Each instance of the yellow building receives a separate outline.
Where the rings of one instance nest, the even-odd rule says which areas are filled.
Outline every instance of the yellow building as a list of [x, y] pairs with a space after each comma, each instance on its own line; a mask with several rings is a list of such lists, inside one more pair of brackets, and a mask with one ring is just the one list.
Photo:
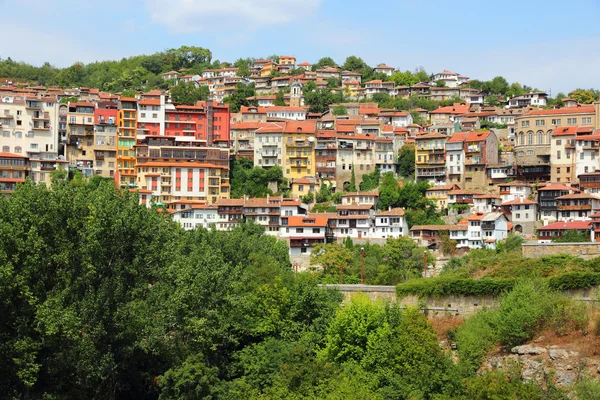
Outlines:
[[120, 97], [120, 105], [117, 117], [117, 132], [118, 136], [117, 145], [117, 164], [120, 181], [119, 182], [121, 186], [135, 186], [136, 178], [136, 159], [135, 152], [137, 121], [137, 99]]
[[284, 125], [282, 134], [283, 150], [282, 168], [284, 176], [289, 179], [295, 179], [307, 177], [314, 177], [316, 172], [315, 149], [316, 125], [315, 121], [287, 121]]
[[267, 77], [271, 75], [271, 72], [275, 70], [276, 64], [272, 62], [268, 62], [264, 64], [263, 65], [260, 71], [260, 76], [263, 77]]
[[290, 193], [293, 198], [298, 198], [309, 195], [309, 193], [313, 193], [314, 196], [319, 188], [318, 181], [314, 178], [309, 179], [307, 178], [299, 178], [301, 179], [290, 180]]
[[67, 142], [66, 157], [71, 168], [75, 168], [86, 176], [92, 176], [94, 167], [94, 118], [95, 104], [87, 102], [70, 102], [68, 105], [67, 118]]
[[295, 66], [296, 62], [296, 58], [293, 56], [280, 56], [279, 59], [279, 64], [282, 65], [288, 65]]
[[361, 88], [360, 83], [358, 80], [350, 80], [342, 82], [343, 88], [343, 92], [344, 96], [357, 97], [359, 93], [359, 89]]
[[415, 138], [415, 177], [417, 181], [427, 180], [428, 181], [445, 181], [446, 174], [445, 161], [445, 144], [448, 137], [445, 135], [437, 133], [428, 133], [420, 135]]

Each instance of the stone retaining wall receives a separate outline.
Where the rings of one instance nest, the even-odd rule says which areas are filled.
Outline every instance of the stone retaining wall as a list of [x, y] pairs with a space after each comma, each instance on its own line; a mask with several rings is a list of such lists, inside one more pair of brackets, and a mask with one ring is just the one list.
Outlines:
[[596, 257], [600, 257], [600, 243], [588, 242], [581, 243], [526, 243], [522, 245], [522, 253], [524, 257], [532, 258], [536, 258], [553, 255], [566, 254], [580, 257], [584, 259], [591, 259]]

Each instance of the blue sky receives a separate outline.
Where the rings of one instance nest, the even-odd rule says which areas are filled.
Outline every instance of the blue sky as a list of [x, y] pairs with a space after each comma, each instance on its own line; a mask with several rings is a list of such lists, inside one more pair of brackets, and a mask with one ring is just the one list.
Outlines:
[[429, 73], [449, 69], [475, 79], [490, 79], [497, 75], [553, 93], [566, 92], [578, 87], [600, 88], [600, 32], [597, 27], [600, 16], [600, 0], [557, 1], [553, 0], [490, 1], [384, 0], [370, 2], [350, 0], [111, 0], [98, 1], [78, 0], [0, 0], [4, 17], [4, 39], [0, 43], [0, 56], [37, 64], [47, 61], [59, 66], [69, 65], [76, 61], [88, 62], [150, 53], [186, 44], [210, 48], [214, 59], [233, 61], [240, 57], [263, 57], [275, 54], [295, 55], [298, 61], [316, 62], [320, 57], [329, 56], [341, 64], [348, 55], [358, 55], [372, 66], [382, 62], [402, 70], [423, 66]]

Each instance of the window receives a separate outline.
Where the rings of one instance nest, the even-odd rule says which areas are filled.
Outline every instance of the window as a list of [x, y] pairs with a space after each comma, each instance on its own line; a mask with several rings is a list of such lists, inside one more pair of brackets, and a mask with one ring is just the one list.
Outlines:
[[320, 228], [313, 228], [312, 231], [314, 233], [320, 233]]
[[556, 170], [557, 174], [560, 174], [561, 170], [559, 166]]
[[561, 119], [552, 119], [552, 125], [560, 125], [561, 123]]
[[566, 172], [569, 173], [570, 173], [571, 168], [570, 167], [566, 167]]
[[593, 118], [589, 117], [582, 117], [582, 124], [591, 124], [591, 119]]
[[545, 126], [545, 120], [536, 120], [536, 126]]
[[527, 137], [527, 143], [528, 145], [532, 145], [533, 143], [533, 134], [532, 132], [528, 132]]
[[543, 144], [544, 140], [543, 137], [543, 133], [542, 131], [538, 131], [537, 136], [538, 136], [537, 140], [537, 144]]
[[561, 145], [562, 143], [562, 141], [560, 140], [556, 140], [556, 145]]
[[10, 152], [10, 147], [8, 146], [3, 146], [2, 149], [3, 152]]
[[557, 158], [557, 159], [561, 159], [561, 152], [559, 149], [556, 154]]
[[570, 125], [576, 125], [577, 123], [577, 118], [568, 118], [567, 120], [567, 124]]
[[583, 160], [584, 158], [584, 152], [581, 152], [580, 155], [580, 159]]
[[302, 233], [304, 232], [303, 228], [296, 228], [296, 233]]

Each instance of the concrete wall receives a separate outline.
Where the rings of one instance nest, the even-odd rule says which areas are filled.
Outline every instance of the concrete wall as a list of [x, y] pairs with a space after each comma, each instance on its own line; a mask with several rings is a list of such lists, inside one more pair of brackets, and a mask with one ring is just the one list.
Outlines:
[[[398, 303], [404, 306], [423, 308], [424, 312], [431, 317], [464, 316], [470, 316], [483, 309], [495, 308], [499, 306], [499, 297], [495, 296], [456, 296], [452, 295], [435, 298], [424, 298], [420, 301], [419, 297], [415, 295], [409, 295], [398, 298], [396, 294], [396, 286], [356, 285], [349, 285], [330, 284], [321, 286], [325, 287], [338, 289], [345, 295], [345, 301], [349, 300], [351, 296], [357, 293], [363, 293], [373, 300], [378, 299], [383, 299]], [[600, 299], [595, 298], [600, 288], [595, 287], [590, 289], [570, 290], [564, 292], [565, 295], [579, 301], [585, 301], [590, 309], [600, 309]]]
[[600, 256], [600, 243], [586, 242], [582, 243], [546, 243], [542, 244], [538, 243], [527, 243], [522, 245], [522, 253], [524, 257], [535, 258], [546, 256], [562, 254], [566, 254], [580, 257], [587, 260]]

